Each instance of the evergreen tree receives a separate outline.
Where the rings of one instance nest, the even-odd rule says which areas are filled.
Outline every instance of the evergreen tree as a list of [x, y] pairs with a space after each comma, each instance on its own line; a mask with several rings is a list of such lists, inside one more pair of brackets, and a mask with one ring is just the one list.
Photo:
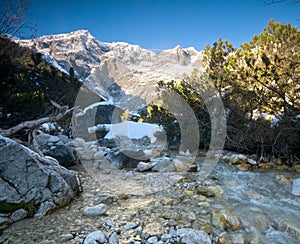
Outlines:
[[[208, 46], [205, 50], [204, 60], [208, 72], [218, 88], [218, 90], [224, 92], [223, 99], [228, 112], [228, 144], [235, 145], [236, 149], [244, 149], [249, 152], [254, 152], [262, 154], [266, 153], [288, 158], [292, 155], [299, 156], [299, 133], [300, 129], [298, 120], [295, 119], [300, 112], [300, 92], [299, 88], [300, 60], [300, 33], [297, 27], [277, 22], [270, 20], [269, 24], [261, 34], [255, 35], [249, 43], [245, 43], [238, 50], [228, 48], [228, 44], [224, 43], [219, 39], [212, 48]], [[279, 122], [275, 124], [275, 120]], [[291, 137], [292, 133], [295, 137]]]
[[78, 91], [80, 87], [80, 83], [75, 77], [71, 77], [59, 71], [50, 64], [43, 60], [40, 54], [34, 52], [27, 48], [21, 47], [16, 43], [6, 38], [0, 38], [0, 113], [0, 127], [10, 127], [23, 121], [36, 119], [51, 113], [53, 107], [49, 100], [52, 100], [63, 105], [73, 106]]
[[[233, 150], [249, 154], [254, 153], [260, 156], [273, 156], [282, 158], [287, 162], [299, 160], [300, 154], [300, 33], [297, 27], [270, 20], [269, 24], [261, 34], [254, 36], [250, 42], [242, 45], [238, 50], [228, 41], [219, 40], [211, 46], [206, 46], [203, 59], [207, 74], [217, 89], [218, 95], [222, 100], [226, 111], [227, 121], [227, 132], [226, 149]], [[211, 125], [206, 94], [212, 94], [209, 89], [214, 89], [207, 80], [203, 74], [196, 71], [190, 76], [184, 76], [180, 82], [159, 82], [159, 86], [165, 89], [170, 89], [181, 95], [192, 108], [197, 117], [201, 135], [201, 146], [208, 147], [210, 141]]]

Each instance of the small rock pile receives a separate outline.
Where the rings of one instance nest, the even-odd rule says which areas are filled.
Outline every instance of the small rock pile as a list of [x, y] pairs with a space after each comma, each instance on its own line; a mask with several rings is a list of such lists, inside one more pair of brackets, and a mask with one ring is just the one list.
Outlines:
[[[257, 155], [247, 156], [243, 154], [239, 154], [231, 152], [224, 152], [224, 155], [219, 158], [223, 161], [237, 166], [237, 168], [241, 171], [251, 171], [255, 168], [262, 169], [275, 169], [273, 168], [285, 170], [290, 170], [287, 166], [282, 163], [281, 160], [277, 159], [270, 160], [270, 159], [265, 157], [257, 158]], [[296, 168], [293, 169], [297, 172]]]
[[[133, 225], [124, 226], [123, 230], [129, 230], [133, 228], [136, 233], [136, 240], [133, 240], [129, 243], [136, 244], [143, 244], [141, 243], [150, 244], [155, 244], [174, 243], [203, 244], [210, 244], [212, 243], [210, 238], [204, 231], [191, 229], [192, 228], [184, 228], [176, 230], [170, 231], [169, 233], [160, 235], [151, 235], [142, 232], [142, 227], [131, 224]], [[118, 232], [123, 231], [121, 230], [114, 232], [105, 234], [104, 235], [102, 231], [98, 230], [91, 233], [84, 239], [83, 244], [107, 243], [112, 244], [118, 244], [119, 242], [118, 236]]]
[[[131, 205], [130, 201], [134, 201], [135, 196], [125, 195], [121, 195], [114, 197], [105, 196], [97, 199], [102, 203], [87, 207], [83, 209], [83, 215], [90, 218], [96, 217], [105, 219], [104, 224], [100, 225], [98, 229], [87, 235], [83, 235], [69, 236], [74, 243], [79, 243], [75, 240], [83, 240], [83, 243], [137, 243], [135, 244], [148, 243], [212, 243], [212, 239], [217, 240], [230, 237], [225, 236], [226, 230], [232, 232], [240, 230], [243, 227], [239, 218], [232, 209], [225, 208], [219, 208], [213, 209], [211, 203], [217, 197], [221, 197], [224, 192], [222, 188], [213, 184], [209, 181], [201, 182], [192, 180], [191, 178], [176, 173], [171, 177], [174, 184], [170, 185], [172, 193], [172, 195], [159, 193], [160, 200], [157, 203], [149, 202], [149, 209], [145, 211], [135, 213], [135, 220], [139, 219], [141, 222], [132, 222], [126, 217], [127, 222], [122, 222], [123, 218], [117, 214], [113, 215], [115, 207], [125, 204]], [[152, 178], [152, 173], [148, 173], [149, 180], [158, 181]], [[213, 226], [215, 226], [214, 232], [218, 233], [218, 236], [212, 236]], [[140, 178], [138, 173], [132, 176]], [[147, 179], [145, 184], [151, 184]], [[112, 219], [106, 217], [113, 217]]]
[[177, 155], [175, 158], [168, 155], [161, 156], [161, 152], [155, 147], [150, 148], [136, 147], [134, 145], [109, 148], [104, 146], [100, 146], [97, 141], [90, 141], [86, 142], [83, 138], [74, 138], [74, 143], [78, 154], [81, 161], [86, 167], [92, 171], [102, 170], [108, 173], [112, 168], [121, 169], [135, 168], [139, 172], [151, 171], [156, 172], [195, 172], [198, 170], [192, 156]]

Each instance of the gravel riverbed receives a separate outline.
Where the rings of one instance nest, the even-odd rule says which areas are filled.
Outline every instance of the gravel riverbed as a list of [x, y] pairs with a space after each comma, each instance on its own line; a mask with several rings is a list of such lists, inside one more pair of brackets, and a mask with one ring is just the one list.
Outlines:
[[[121, 171], [92, 176], [81, 170], [83, 192], [67, 206], [46, 216], [21, 220], [2, 231], [0, 238], [0, 243], [94, 243], [91, 234], [97, 235], [98, 243], [195, 243], [202, 238], [210, 243], [299, 243], [300, 237], [300, 199], [290, 194], [293, 179], [299, 176], [292, 172], [239, 172], [234, 165], [219, 164], [214, 172], [205, 180], [197, 179], [197, 173], [155, 173], [151, 172], [141, 173], [130, 171]], [[100, 207], [105, 209], [100, 213], [86, 213], [88, 207]], [[277, 208], [285, 206], [281, 211]]]

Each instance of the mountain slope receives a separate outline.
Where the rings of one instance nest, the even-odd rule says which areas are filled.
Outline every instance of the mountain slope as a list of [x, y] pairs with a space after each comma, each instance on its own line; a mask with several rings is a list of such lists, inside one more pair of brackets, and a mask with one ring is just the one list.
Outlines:
[[169, 50], [164, 50], [158, 53], [142, 48], [137, 45], [133, 45], [123, 42], [117, 42], [109, 43], [101, 42], [94, 38], [87, 30], [79, 30], [66, 34], [46, 36], [31, 40], [19, 40], [18, 43], [42, 54], [45, 59], [67, 74], [72, 67], [77, 77], [82, 81], [84, 81], [86, 86], [107, 100], [119, 101], [124, 94], [131, 96], [137, 96], [148, 103], [155, 101], [156, 89], [156, 85], [159, 80], [176, 80], [180, 79], [184, 73], [190, 74], [194, 68], [202, 69], [202, 52], [198, 52], [193, 48], [189, 48], [185, 49], [179, 46]]

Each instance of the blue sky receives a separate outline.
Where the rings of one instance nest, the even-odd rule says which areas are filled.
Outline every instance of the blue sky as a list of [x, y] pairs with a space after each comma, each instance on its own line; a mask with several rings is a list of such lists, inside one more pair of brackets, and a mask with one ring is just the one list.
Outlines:
[[148, 49], [168, 49], [180, 45], [184, 47], [194, 46], [198, 50], [203, 49], [206, 44], [213, 44], [219, 37], [231, 41], [237, 48], [242, 43], [250, 41], [253, 35], [262, 32], [267, 25], [270, 18], [286, 23], [290, 23], [294, 26], [300, 26], [300, 4], [281, 3], [272, 5], [265, 5], [263, 0], [143, 0], [58, 0], [32, 0], [28, 13], [30, 21], [39, 25], [37, 36], [52, 34], [66, 33], [80, 29], [88, 29], [98, 40], [108, 42], [123, 41], [139, 45]]

